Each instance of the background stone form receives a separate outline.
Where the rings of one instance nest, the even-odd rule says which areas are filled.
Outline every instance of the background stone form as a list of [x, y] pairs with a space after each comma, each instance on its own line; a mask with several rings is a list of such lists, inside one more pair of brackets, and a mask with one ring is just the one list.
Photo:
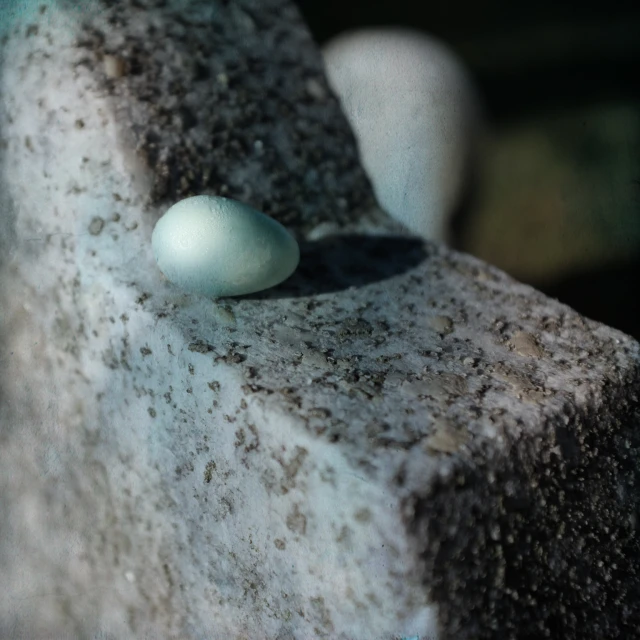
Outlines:
[[[77, 9], [70, 3], [32, 3], [5, 23], [1, 43], [0, 392], [0, 575], [0, 637], [76, 637], [388, 638], [427, 633], [442, 638], [631, 638], [640, 624], [637, 532], [639, 455], [638, 408], [640, 345], [623, 334], [587, 320], [479, 261], [414, 238], [375, 207], [352, 137], [322, 74], [320, 56], [292, 4], [275, 0], [224, 2], [105, 2]], [[149, 238], [156, 220], [176, 198], [206, 191], [244, 200], [289, 226], [301, 243], [301, 267], [284, 285], [261, 294], [213, 302], [179, 293], [163, 279], [153, 262]]]

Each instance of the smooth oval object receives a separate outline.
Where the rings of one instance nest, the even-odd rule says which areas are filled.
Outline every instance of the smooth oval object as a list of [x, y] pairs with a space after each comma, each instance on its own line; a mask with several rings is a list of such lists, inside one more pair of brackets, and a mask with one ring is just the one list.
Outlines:
[[298, 266], [300, 254], [296, 240], [280, 223], [243, 203], [223, 197], [202, 195], [187, 198], [176, 203], [158, 220], [152, 234], [152, 249], [159, 268], [169, 281], [188, 292], [214, 298], [249, 294], [275, 286], [289, 277]]

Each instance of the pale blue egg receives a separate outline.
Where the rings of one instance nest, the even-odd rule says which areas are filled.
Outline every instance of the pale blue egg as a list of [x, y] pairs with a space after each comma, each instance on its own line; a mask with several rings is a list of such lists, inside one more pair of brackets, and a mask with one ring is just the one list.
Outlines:
[[159, 268], [169, 281], [187, 292], [214, 298], [249, 294], [275, 286], [289, 277], [298, 266], [300, 254], [296, 240], [280, 223], [243, 203], [223, 197], [203, 195], [187, 198], [176, 203], [157, 221], [152, 236], [152, 249]]

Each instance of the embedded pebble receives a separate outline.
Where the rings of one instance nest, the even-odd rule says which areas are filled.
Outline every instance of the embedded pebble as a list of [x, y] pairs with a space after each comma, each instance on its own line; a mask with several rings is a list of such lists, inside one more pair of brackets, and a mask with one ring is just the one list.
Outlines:
[[124, 59], [120, 57], [111, 55], [105, 55], [103, 59], [104, 71], [108, 78], [116, 79], [124, 76], [126, 72], [126, 63]]
[[431, 327], [435, 332], [443, 335], [447, 335], [453, 331], [453, 322], [450, 318], [446, 316], [439, 315], [429, 318], [428, 322]]
[[89, 233], [92, 235], [99, 235], [104, 228], [105, 222], [101, 217], [95, 216], [91, 221], [89, 228]]
[[300, 255], [298, 244], [292, 235], [277, 221], [243, 203], [223, 197], [201, 195], [184, 199], [173, 205], [156, 223], [152, 236], [152, 249], [159, 268], [169, 281], [187, 292], [214, 298], [249, 294], [275, 286], [289, 277], [297, 267]]
[[539, 358], [544, 357], [544, 350], [538, 343], [535, 337], [529, 333], [522, 331], [517, 331], [508, 342], [508, 345], [519, 354], [523, 356]]

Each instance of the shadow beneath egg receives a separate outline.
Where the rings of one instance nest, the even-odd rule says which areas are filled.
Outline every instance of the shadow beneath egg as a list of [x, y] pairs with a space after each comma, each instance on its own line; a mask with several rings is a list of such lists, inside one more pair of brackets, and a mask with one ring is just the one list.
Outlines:
[[330, 236], [317, 241], [300, 243], [300, 262], [295, 272], [280, 285], [260, 292], [234, 297], [235, 299], [266, 300], [292, 298], [324, 293], [336, 292], [384, 280], [412, 269], [437, 249], [419, 238], [398, 236], [345, 235], [343, 236]]

